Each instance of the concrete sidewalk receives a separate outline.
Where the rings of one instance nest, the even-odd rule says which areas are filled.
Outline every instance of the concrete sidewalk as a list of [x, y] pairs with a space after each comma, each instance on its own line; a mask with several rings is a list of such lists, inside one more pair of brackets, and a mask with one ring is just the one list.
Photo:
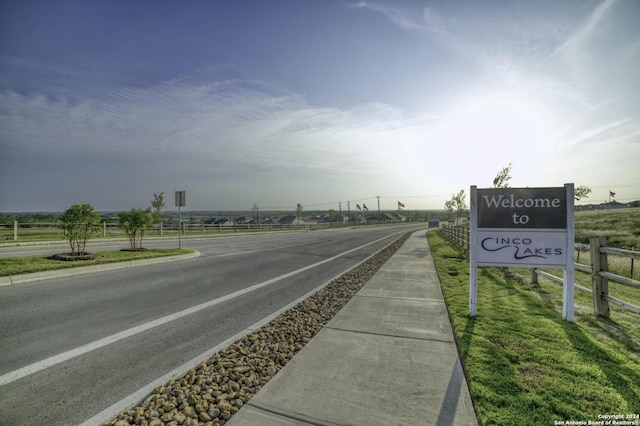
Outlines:
[[461, 365], [435, 267], [423, 229], [413, 234], [400, 249], [357, 294], [296, 356], [226, 424], [233, 426], [330, 425], [478, 425]]

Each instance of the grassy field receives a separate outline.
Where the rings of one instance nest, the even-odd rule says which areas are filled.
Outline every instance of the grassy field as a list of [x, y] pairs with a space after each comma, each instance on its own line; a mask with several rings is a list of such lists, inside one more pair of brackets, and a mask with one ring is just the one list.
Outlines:
[[[554, 284], [526, 285], [514, 278], [505, 277], [500, 269], [480, 268], [478, 274], [478, 315], [474, 319], [468, 316], [469, 263], [434, 232], [429, 232], [428, 237], [459, 348], [478, 418], [481, 425], [553, 425], [555, 421], [598, 421], [598, 414], [640, 414], [640, 348], [627, 328], [613, 320], [595, 318], [587, 306], [576, 309], [575, 322], [570, 323], [561, 319], [561, 287]], [[639, 322], [635, 318], [635, 339]]]
[[640, 208], [626, 208], [622, 209], [587, 211], [579, 211], [575, 213], [575, 236], [576, 242], [588, 244], [590, 237], [606, 237], [609, 245], [620, 248], [631, 249], [633, 246], [640, 250]]
[[0, 276], [8, 276], [26, 273], [38, 272], [76, 267], [118, 262], [145, 259], [191, 253], [193, 250], [183, 249], [150, 249], [150, 250], [138, 252], [122, 251], [113, 251], [97, 253], [98, 257], [94, 260], [78, 261], [69, 262], [50, 259], [49, 256], [35, 256], [0, 259]]

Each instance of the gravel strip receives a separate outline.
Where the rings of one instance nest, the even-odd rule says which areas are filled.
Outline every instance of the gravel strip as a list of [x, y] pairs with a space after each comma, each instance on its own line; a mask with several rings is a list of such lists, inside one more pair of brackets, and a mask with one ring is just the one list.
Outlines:
[[366, 283], [401, 246], [412, 233], [407, 233], [365, 262], [331, 282], [318, 292], [277, 317], [254, 332], [247, 335], [187, 372], [183, 376], [158, 387], [143, 403], [122, 413], [103, 425], [116, 426], [140, 425], [145, 426], [222, 426], [246, 403], [314, 337], [320, 330]]

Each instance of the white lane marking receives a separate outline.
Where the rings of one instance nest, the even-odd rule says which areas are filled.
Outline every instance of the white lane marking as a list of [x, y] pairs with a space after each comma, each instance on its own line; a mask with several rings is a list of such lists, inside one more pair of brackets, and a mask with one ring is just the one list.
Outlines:
[[230, 253], [216, 254], [212, 257], [227, 257], [241, 255], [250, 254], [258, 252], [272, 251], [277, 250], [288, 248], [301, 246], [313, 244], [319, 241], [310, 242], [280, 246], [258, 250], [250, 250], [238, 252]]
[[332, 257], [257, 284], [224, 296], [157, 319], [106, 337], [90, 343], [31, 364], [0, 376], [0, 387], [63, 362], [124, 339], [149, 330], [219, 304], [254, 291], [295, 275], [318, 266], [335, 260], [341, 257], [390, 237], [386, 236], [379, 239], [349, 250]]
[[211, 348], [157, 379], [144, 386], [133, 393], [122, 399], [84, 422], [79, 426], [92, 426], [105, 423], [117, 415], [126, 408], [137, 404], [152, 393], [153, 389], [165, 384], [174, 378], [180, 377], [187, 371], [192, 368], [209, 359], [222, 349], [227, 347], [239, 339], [253, 332], [269, 322], [284, 312], [290, 309], [309, 297], [327, 285], [336, 278], [342, 275], [352, 268], [349, 268], [328, 281], [261, 320], [230, 337], [226, 340]]
[[[187, 371], [210, 358], [222, 349], [227, 347], [239, 339], [253, 332], [277, 317], [281, 314], [297, 305], [328, 285], [335, 279], [366, 262], [377, 253], [374, 253], [355, 265], [351, 266], [319, 286], [298, 298], [282, 308], [234, 335], [212, 348], [197, 356], [159, 378], [153, 381], [117, 402], [103, 410], [80, 425], [81, 426], [90, 426], [101, 425], [107, 422], [128, 408], [138, 404], [152, 393], [154, 389], [169, 382], [172, 379], [180, 377]], [[397, 235], [398, 233], [387, 236], [390, 237]], [[385, 238], [383, 238], [369, 244], [372, 244]]]

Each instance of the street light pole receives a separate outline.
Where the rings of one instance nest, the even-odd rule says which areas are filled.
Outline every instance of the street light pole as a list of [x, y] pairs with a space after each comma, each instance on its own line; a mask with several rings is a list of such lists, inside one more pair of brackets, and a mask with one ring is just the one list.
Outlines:
[[182, 230], [181, 211], [181, 207], [186, 205], [186, 200], [185, 191], [176, 191], [175, 194], [175, 204], [178, 208], [179, 212], [179, 249], [181, 249], [181, 240]]

